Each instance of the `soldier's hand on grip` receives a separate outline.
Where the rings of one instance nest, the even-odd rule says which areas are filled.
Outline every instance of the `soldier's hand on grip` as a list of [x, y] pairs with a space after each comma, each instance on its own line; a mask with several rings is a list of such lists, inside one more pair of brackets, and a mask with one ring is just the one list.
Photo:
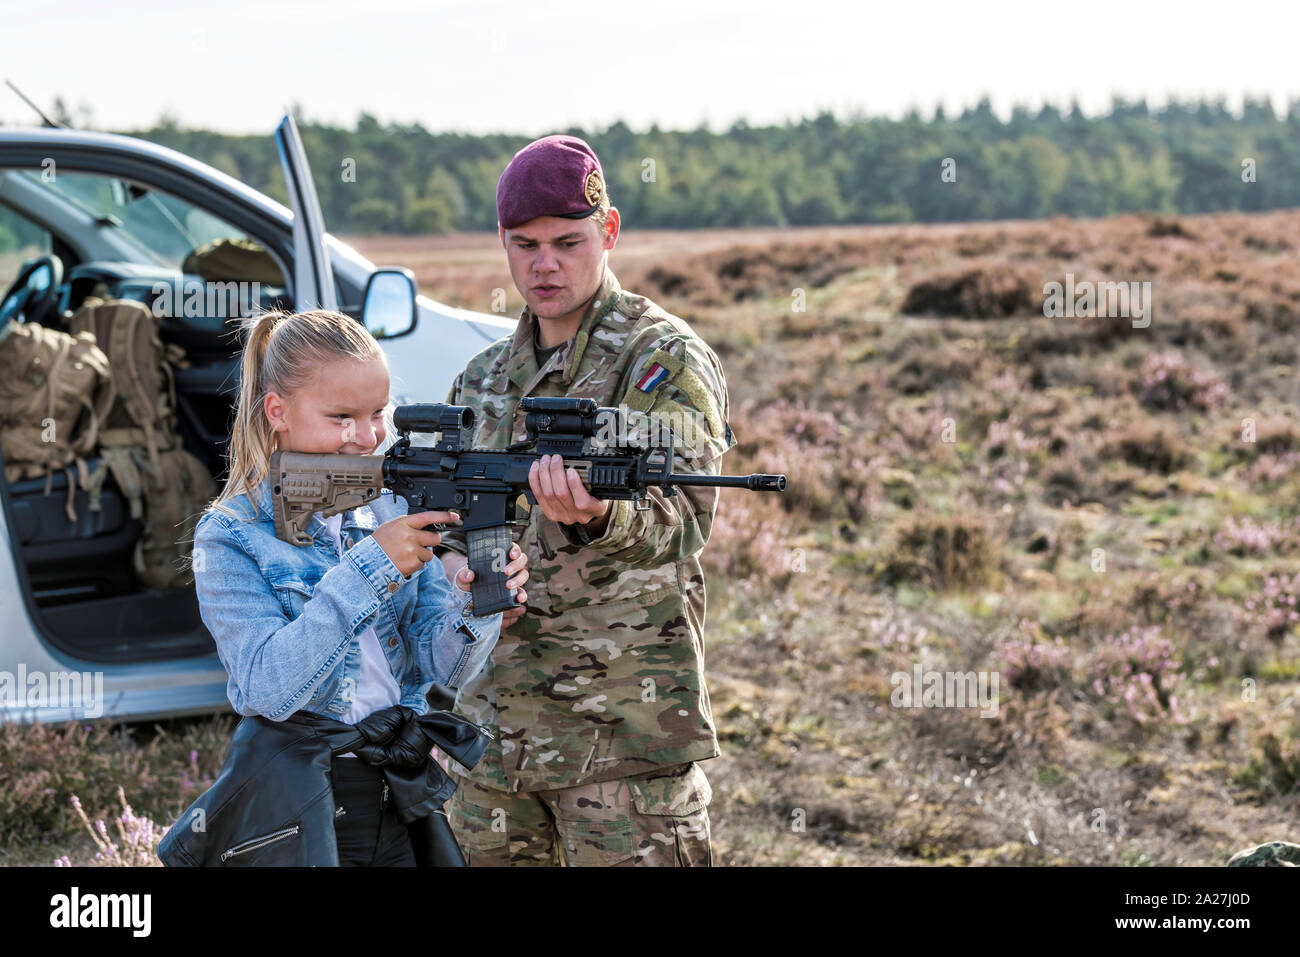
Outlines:
[[608, 500], [603, 500], [592, 497], [573, 468], [565, 469], [561, 455], [545, 455], [531, 465], [529, 476], [530, 487], [544, 515], [556, 523], [583, 525], [605, 516], [612, 503]]

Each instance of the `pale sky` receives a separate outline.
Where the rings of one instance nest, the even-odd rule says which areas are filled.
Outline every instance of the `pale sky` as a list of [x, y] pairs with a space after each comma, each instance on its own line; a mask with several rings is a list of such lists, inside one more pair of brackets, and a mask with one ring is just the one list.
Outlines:
[[[1280, 112], [1300, 90], [1295, 53], [1300, 16], [1295, 3], [981, 3], [920, 0], [873, 3], [641, 0], [618, 2], [458, 0], [127, 0], [121, 3], [98, 0], [0, 0], [1, 71], [45, 109], [61, 94], [70, 107], [90, 106], [97, 129], [147, 128], [165, 111], [187, 126], [242, 133], [271, 131], [285, 107], [296, 100], [307, 118], [351, 127], [361, 109], [385, 122], [420, 123], [430, 130], [538, 135], [574, 124], [590, 130], [623, 118], [633, 129], [694, 127], [703, 121], [720, 131], [742, 116], [754, 125], [813, 115], [821, 110], [897, 117], [914, 105], [927, 117], [940, 101], [952, 115], [987, 94], [1004, 117], [1014, 103], [1067, 105], [1074, 95], [1089, 115], [1108, 109], [1113, 92], [1162, 104], [1168, 96], [1224, 95], [1235, 110], [1243, 94], [1268, 95]], [[8, 89], [0, 86], [0, 121], [29, 125], [35, 117]]]

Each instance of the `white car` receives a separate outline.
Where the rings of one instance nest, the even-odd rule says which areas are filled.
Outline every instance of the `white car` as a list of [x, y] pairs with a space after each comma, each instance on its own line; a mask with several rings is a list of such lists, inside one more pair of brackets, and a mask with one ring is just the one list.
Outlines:
[[[275, 133], [292, 209], [185, 155], [132, 137], [56, 129], [0, 129], [0, 288], [0, 325], [11, 316], [55, 325], [91, 293], [152, 303], [162, 290], [186, 291], [194, 277], [182, 269], [196, 249], [225, 241], [260, 246], [277, 264], [283, 282], [260, 285], [261, 300], [299, 309], [336, 308], [363, 321], [382, 343], [392, 373], [392, 398], [398, 403], [443, 401], [453, 378], [475, 352], [514, 330], [515, 319], [450, 308], [416, 294], [413, 274], [401, 268], [380, 269], [326, 232], [306, 159], [293, 117], [286, 117]], [[194, 589], [148, 589], [133, 579], [131, 556], [140, 528], [111, 479], [105, 484], [102, 512], [88, 513], [80, 490], [75, 528], [62, 513], [67, 478], [56, 471], [54, 493], [46, 496], [44, 478], [8, 485], [0, 473], [0, 721], [60, 721], [100, 716], [133, 720], [227, 711], [226, 674], [200, 617]], [[191, 367], [174, 371], [182, 446], [207, 463], [219, 488], [239, 378], [239, 351], [226, 318], [185, 310], [183, 316], [160, 319], [160, 337], [184, 346]]]

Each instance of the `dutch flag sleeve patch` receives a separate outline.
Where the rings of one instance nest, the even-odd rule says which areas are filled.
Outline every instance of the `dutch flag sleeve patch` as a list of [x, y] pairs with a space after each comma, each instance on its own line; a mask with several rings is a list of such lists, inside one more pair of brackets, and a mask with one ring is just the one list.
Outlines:
[[657, 363], [652, 363], [636, 384], [636, 388], [647, 393], [662, 383], [668, 376], [668, 370]]

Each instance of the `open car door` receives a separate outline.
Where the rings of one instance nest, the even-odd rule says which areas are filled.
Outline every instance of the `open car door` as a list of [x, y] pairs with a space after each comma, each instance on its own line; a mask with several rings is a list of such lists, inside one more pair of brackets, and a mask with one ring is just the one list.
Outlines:
[[277, 128], [275, 136], [293, 216], [293, 232], [295, 269], [294, 284], [296, 311], [319, 309], [337, 311], [339, 307], [333, 270], [324, 242], [325, 227], [317, 193], [296, 123], [291, 113], [286, 115]]

